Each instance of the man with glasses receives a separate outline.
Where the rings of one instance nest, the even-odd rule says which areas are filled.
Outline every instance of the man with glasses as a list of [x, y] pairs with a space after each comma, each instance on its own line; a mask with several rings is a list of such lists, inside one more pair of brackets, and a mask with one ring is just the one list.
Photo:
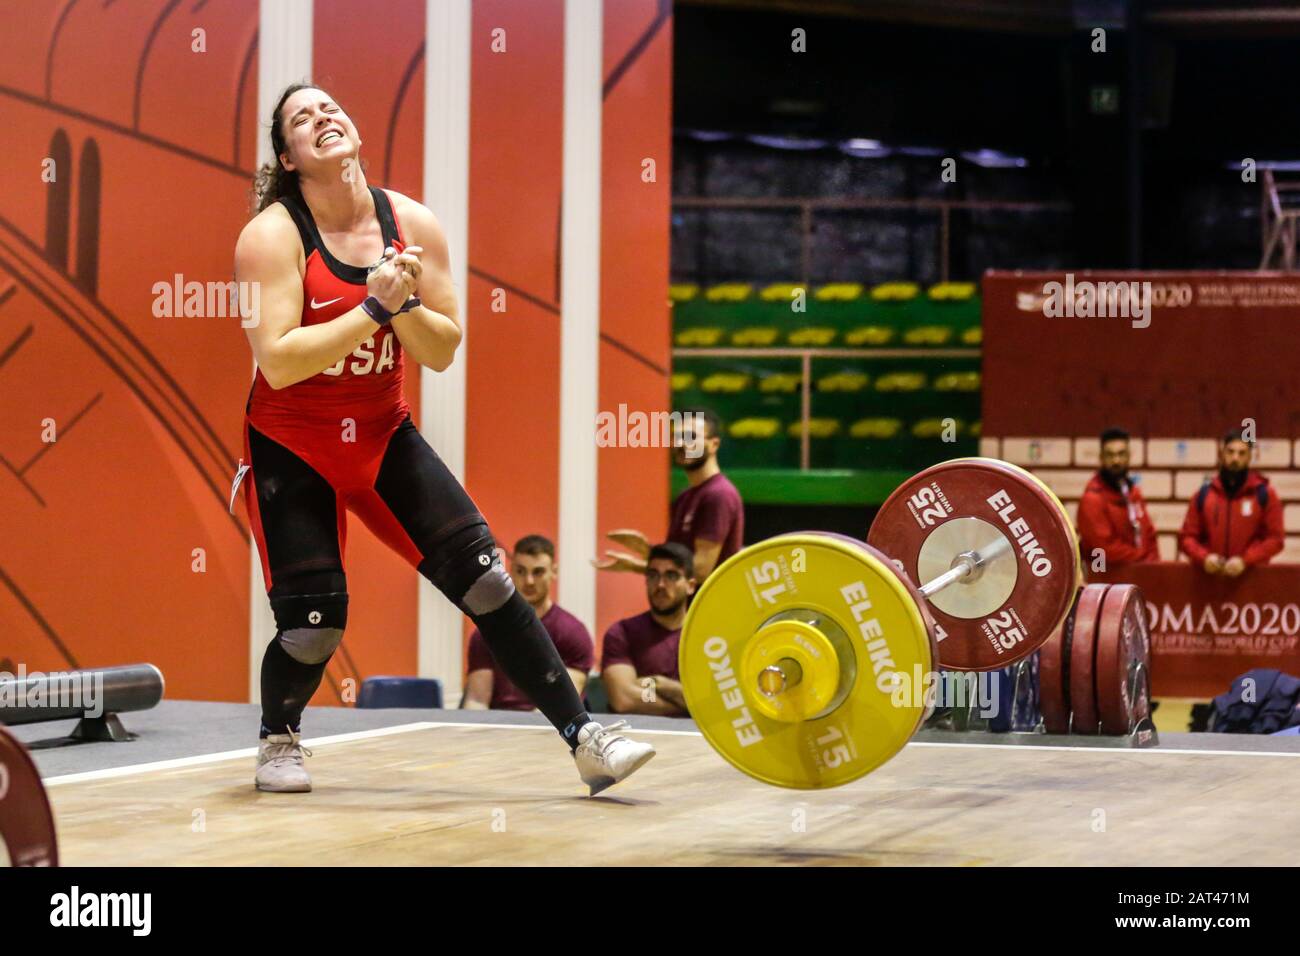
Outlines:
[[678, 669], [678, 644], [688, 602], [696, 587], [693, 556], [689, 549], [678, 543], [663, 543], [650, 548], [644, 575], [650, 609], [644, 613], [615, 622], [604, 635], [601, 670], [611, 708], [614, 712], [663, 716], [688, 716]]

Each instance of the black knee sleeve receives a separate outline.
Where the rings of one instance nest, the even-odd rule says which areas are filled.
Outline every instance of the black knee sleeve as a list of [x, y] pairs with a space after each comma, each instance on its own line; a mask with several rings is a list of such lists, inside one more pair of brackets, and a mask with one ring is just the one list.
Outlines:
[[314, 665], [327, 661], [340, 644], [346, 627], [348, 599], [345, 575], [335, 572], [309, 572], [291, 576], [272, 588], [270, 599], [278, 630], [277, 639], [289, 656], [300, 663]]
[[480, 518], [443, 538], [422, 561], [419, 567], [420, 572], [463, 612], [471, 617], [492, 612], [504, 606], [515, 592], [514, 586], [496, 551], [496, 544], [486, 524]]
[[494, 538], [480, 516], [476, 516], [459, 529], [445, 535], [421, 563], [420, 572], [477, 625], [492, 654], [510, 680], [528, 696], [572, 746], [576, 746], [576, 732], [588, 718], [557, 648], [527, 601], [516, 590], [497, 553]]
[[576, 746], [576, 732], [588, 718], [561, 655], [533, 609], [520, 593], [512, 592], [503, 605], [491, 612], [471, 615], [493, 656], [511, 682], [524, 692], [572, 746]]

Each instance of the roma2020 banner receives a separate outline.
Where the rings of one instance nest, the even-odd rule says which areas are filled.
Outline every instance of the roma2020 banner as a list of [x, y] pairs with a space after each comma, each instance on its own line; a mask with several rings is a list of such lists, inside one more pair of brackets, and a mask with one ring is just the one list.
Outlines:
[[1151, 679], [1153, 696], [1208, 698], [1227, 691], [1233, 677], [1253, 668], [1273, 668], [1300, 676], [1300, 566], [1283, 565], [1252, 568], [1236, 581], [1210, 576], [1187, 563], [1127, 566], [1121, 573], [1099, 579], [1135, 583], [1144, 590], [1152, 647]]

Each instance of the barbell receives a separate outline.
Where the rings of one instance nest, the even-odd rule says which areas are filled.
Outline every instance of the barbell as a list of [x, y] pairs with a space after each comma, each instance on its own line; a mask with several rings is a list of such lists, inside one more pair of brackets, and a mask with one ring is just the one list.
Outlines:
[[900, 751], [933, 709], [938, 668], [991, 671], [1025, 658], [1048, 640], [1070, 610], [1081, 581], [1078, 543], [1067, 511], [1048, 487], [1024, 469], [996, 459], [966, 458], [934, 465], [901, 484], [879, 509], [865, 541], [823, 532], [784, 533], [742, 549], [712, 573], [696, 595], [682, 627], [678, 667], [687, 707], [706, 740], [735, 768], [774, 785], [805, 789], [839, 786], [872, 771]]

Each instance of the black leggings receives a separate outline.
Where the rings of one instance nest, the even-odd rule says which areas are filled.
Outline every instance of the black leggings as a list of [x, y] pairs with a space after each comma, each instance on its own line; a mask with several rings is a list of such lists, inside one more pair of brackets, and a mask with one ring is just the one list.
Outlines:
[[346, 627], [347, 591], [342, 557], [346, 510], [351, 510], [474, 621], [506, 675], [526, 693], [573, 747], [578, 730], [588, 718], [557, 649], [528, 603], [513, 589], [485, 520], [464, 489], [407, 417], [388, 438], [375, 479], [368, 487], [337, 488], [301, 456], [247, 424], [250, 469], [249, 512], [270, 582], [268, 595], [276, 615], [277, 635], [267, 648], [262, 667], [262, 735], [298, 729], [302, 711], [320, 683], [327, 664]]

